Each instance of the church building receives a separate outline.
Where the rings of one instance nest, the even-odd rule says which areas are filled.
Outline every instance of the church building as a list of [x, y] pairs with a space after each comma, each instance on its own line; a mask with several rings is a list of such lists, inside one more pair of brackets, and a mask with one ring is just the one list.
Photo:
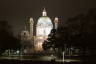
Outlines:
[[[53, 28], [54, 26], [56, 30], [58, 26], [58, 19], [56, 16], [53, 22], [50, 17], [47, 16], [47, 12], [45, 8], [44, 7], [42, 14], [41, 18], [40, 16], [38, 20], [37, 19], [37, 24], [35, 25], [35, 22], [32, 17], [28, 20], [30, 21], [26, 21], [28, 22], [25, 27], [25, 31], [24, 29], [21, 33], [21, 39], [22, 43], [21, 41], [22, 45], [25, 45], [22, 47], [26, 47], [24, 48], [25, 50], [26, 53], [26, 50], [31, 52], [31, 51], [35, 50], [33, 51], [43, 51], [42, 45], [44, 41], [44, 39], [45, 41]], [[36, 32], [35, 34], [34, 36], [34, 32]], [[34, 29], [35, 26], [35, 30]]]

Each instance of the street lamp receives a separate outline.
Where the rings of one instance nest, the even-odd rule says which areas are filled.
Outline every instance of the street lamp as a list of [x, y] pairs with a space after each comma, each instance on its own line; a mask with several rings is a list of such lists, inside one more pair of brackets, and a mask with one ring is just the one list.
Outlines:
[[64, 57], [65, 53], [63, 50], [63, 63], [65, 59]]

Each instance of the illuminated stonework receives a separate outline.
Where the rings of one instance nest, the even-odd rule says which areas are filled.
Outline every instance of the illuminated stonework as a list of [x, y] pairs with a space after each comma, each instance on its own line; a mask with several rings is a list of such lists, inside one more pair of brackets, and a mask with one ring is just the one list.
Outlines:
[[[52, 21], [51, 20], [47, 15], [47, 13], [45, 9], [44, 9], [42, 13], [42, 17], [39, 18], [36, 26], [36, 32], [37, 40], [36, 45], [37, 45], [36, 49], [41, 50], [42, 50], [42, 44], [47, 37], [53, 27]], [[38, 49], [38, 47], [39, 47], [39, 48]]]
[[50, 32], [53, 27], [53, 25], [51, 19], [48, 17], [40, 17], [38, 20], [37, 26], [36, 31], [37, 29], [36, 36], [47, 36]]
[[[58, 18], [57, 17], [55, 18], [54, 22], [52, 23], [52, 20], [50, 19], [50, 17], [47, 16], [47, 11], [45, 10], [45, 8], [43, 10], [41, 18], [40, 16], [38, 20], [36, 26], [34, 21], [33, 18], [30, 18], [30, 20], [29, 21], [28, 20], [26, 26], [27, 27], [25, 31], [23, 31], [24, 34], [26, 32], [26, 35], [28, 35], [26, 36], [27, 38], [25, 38], [25, 41], [26, 39], [29, 39], [30, 42], [31, 42], [33, 48], [34, 47], [33, 49], [30, 49], [30, 50], [33, 50], [34, 49], [35, 51], [42, 51], [43, 50], [42, 45], [45, 39], [46, 40], [46, 38], [47, 38], [53, 28], [53, 23], [54, 23], [55, 27], [56, 30], [58, 26]], [[36, 28], [36, 31], [34, 30], [34, 27]], [[36, 32], [36, 35], [34, 35], [34, 32]], [[21, 37], [21, 38], [24, 38], [24, 37]], [[27, 36], [28, 36], [28, 37]]]

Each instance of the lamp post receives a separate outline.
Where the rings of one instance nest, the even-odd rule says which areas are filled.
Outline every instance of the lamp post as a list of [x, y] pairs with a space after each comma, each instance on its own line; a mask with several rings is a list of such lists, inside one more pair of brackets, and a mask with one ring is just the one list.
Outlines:
[[65, 59], [64, 57], [65, 53], [63, 50], [63, 63]]

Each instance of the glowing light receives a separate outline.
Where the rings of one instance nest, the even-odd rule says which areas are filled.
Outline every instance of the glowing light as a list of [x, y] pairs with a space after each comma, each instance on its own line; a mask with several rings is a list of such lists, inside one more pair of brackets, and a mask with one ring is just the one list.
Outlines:
[[20, 51], [18, 51], [20, 50], [16, 51], [17, 55]]
[[43, 39], [43, 37], [38, 37], [38, 39]]
[[42, 45], [42, 43], [40, 42], [38, 43], [37, 43], [35, 47], [37, 48], [34, 48], [38, 51], [39, 51], [43, 50]]

